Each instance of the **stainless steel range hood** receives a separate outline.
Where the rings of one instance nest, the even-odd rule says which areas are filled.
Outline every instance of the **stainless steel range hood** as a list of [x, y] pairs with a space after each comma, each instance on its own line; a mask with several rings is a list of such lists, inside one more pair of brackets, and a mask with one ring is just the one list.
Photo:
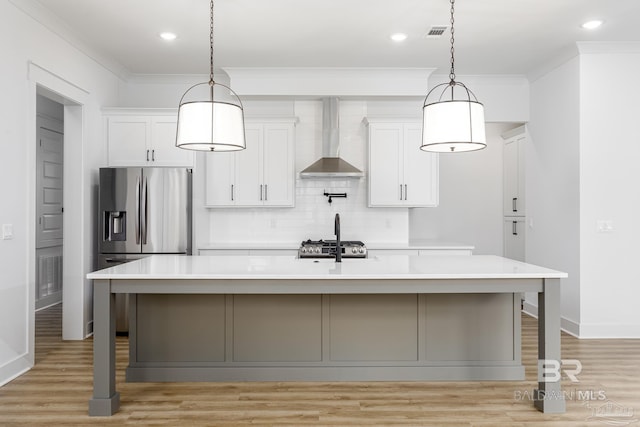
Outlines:
[[323, 101], [323, 122], [322, 157], [299, 173], [301, 178], [359, 178], [363, 176], [363, 172], [339, 157], [339, 100], [336, 98], [325, 98]]

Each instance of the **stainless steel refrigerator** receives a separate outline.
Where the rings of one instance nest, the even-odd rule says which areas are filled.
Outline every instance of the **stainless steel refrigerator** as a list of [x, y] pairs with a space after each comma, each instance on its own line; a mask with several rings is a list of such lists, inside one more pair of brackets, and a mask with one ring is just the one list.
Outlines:
[[[128, 168], [100, 168], [99, 205], [99, 267], [105, 268], [154, 254], [191, 254], [192, 180], [192, 170], [184, 168], [149, 168], [132, 167]], [[119, 294], [116, 300], [116, 331], [122, 333], [128, 331], [128, 299]]]

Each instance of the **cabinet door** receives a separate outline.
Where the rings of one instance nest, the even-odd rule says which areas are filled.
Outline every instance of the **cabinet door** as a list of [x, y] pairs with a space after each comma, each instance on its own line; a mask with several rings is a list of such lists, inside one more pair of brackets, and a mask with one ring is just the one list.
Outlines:
[[153, 117], [151, 120], [151, 143], [149, 148], [151, 149], [151, 161], [150, 166], [176, 166], [193, 167], [193, 151], [182, 149], [175, 146], [176, 136], [177, 116], [169, 116], [167, 117]]
[[504, 175], [503, 174], [504, 184], [504, 194], [503, 211], [504, 215], [513, 216], [525, 216], [525, 200], [524, 196], [525, 180], [525, 144], [526, 140], [524, 136], [518, 136], [506, 141], [504, 147], [503, 163]]
[[525, 223], [524, 218], [514, 217], [504, 219], [504, 257], [524, 262], [525, 260]]
[[294, 206], [294, 156], [293, 131], [294, 129], [292, 124], [265, 124], [264, 129], [263, 152], [263, 195], [264, 205], [273, 206]]
[[263, 125], [247, 124], [245, 127], [246, 149], [236, 152], [235, 187], [235, 193], [234, 197], [236, 206], [261, 206], [263, 203], [263, 176], [262, 165]]
[[150, 121], [149, 117], [142, 116], [132, 117], [118, 117], [114, 116], [107, 118], [107, 128], [108, 162], [109, 166], [147, 166], [147, 153], [147, 147], [150, 141]]
[[404, 185], [401, 167], [403, 160], [403, 148], [404, 128], [402, 124], [394, 123], [376, 123], [369, 126], [369, 206], [404, 206]]
[[425, 207], [438, 205], [438, 154], [425, 152], [419, 148], [422, 140], [422, 128], [421, 124], [406, 124], [404, 127], [404, 143], [403, 147], [404, 171], [404, 176], [403, 183], [405, 205], [409, 207]]
[[206, 167], [205, 173], [206, 177], [205, 190], [205, 206], [210, 207], [214, 207], [235, 206], [235, 152], [212, 152], [210, 153], [205, 153], [206, 159]]

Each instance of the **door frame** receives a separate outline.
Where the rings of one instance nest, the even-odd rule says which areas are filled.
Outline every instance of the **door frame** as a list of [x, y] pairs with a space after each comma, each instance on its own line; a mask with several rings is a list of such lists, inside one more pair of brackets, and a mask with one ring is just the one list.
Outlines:
[[87, 211], [91, 209], [85, 195], [84, 151], [85, 119], [84, 109], [89, 97], [89, 92], [34, 63], [28, 62], [28, 105], [26, 165], [27, 199], [27, 264], [26, 268], [28, 305], [28, 360], [33, 365], [35, 357], [35, 267], [36, 259], [35, 240], [36, 208], [35, 204], [36, 178], [35, 164], [36, 160], [36, 99], [38, 93], [64, 105], [63, 204], [66, 208], [63, 223], [63, 339], [84, 339], [87, 335], [87, 319], [89, 311], [84, 304], [91, 295], [90, 289], [84, 276], [89, 269], [92, 251], [88, 246], [85, 234]]

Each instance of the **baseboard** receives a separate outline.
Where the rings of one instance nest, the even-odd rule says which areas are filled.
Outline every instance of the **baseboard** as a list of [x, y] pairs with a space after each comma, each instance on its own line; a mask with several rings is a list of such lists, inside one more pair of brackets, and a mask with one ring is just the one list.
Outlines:
[[32, 368], [32, 364], [28, 361], [26, 355], [22, 355], [6, 363], [0, 367], [0, 387], [8, 383], [28, 371]]
[[581, 323], [580, 326], [580, 339], [640, 339], [640, 324], [600, 324], [596, 323], [592, 324]]
[[[576, 322], [565, 317], [561, 317], [561, 330], [577, 338], [581, 338], [579, 334], [580, 330], [580, 325]], [[530, 302], [524, 301], [523, 306], [523, 312], [535, 318], [538, 318], [538, 309], [537, 305], [531, 304]]]
[[[640, 324], [600, 324], [596, 323], [590, 324], [576, 322], [565, 317], [561, 318], [561, 329], [567, 333], [580, 339], [636, 339], [640, 338]], [[525, 301], [523, 305], [523, 312], [533, 317], [538, 318], [538, 306]]]

